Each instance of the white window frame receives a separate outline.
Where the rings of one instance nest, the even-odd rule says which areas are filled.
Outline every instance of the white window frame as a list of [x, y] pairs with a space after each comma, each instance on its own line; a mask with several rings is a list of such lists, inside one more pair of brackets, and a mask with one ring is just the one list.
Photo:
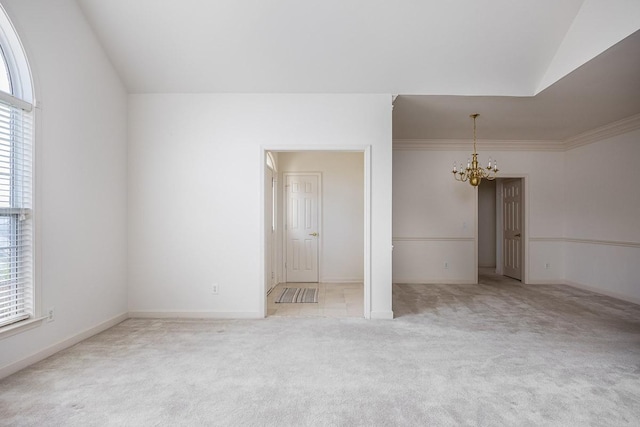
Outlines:
[[35, 266], [35, 252], [36, 220], [34, 211], [35, 197], [35, 136], [35, 115], [32, 78], [25, 52], [15, 29], [5, 11], [0, 4], [0, 53], [5, 63], [10, 82], [11, 94], [0, 90], [0, 110], [4, 114], [3, 121], [0, 125], [1, 138], [0, 149], [4, 148], [4, 154], [0, 151], [0, 160], [4, 160], [5, 170], [9, 168], [11, 177], [8, 179], [10, 190], [5, 196], [5, 202], [8, 194], [10, 203], [0, 208], [0, 217], [9, 218], [13, 233], [4, 248], [5, 261], [8, 253], [10, 275], [5, 274], [5, 289], [13, 289], [14, 281], [21, 289], [15, 292], [15, 308], [22, 292], [24, 296], [24, 311], [16, 310], [13, 316], [0, 318], [0, 338], [4, 338], [37, 326], [43, 319], [41, 315], [37, 270]]

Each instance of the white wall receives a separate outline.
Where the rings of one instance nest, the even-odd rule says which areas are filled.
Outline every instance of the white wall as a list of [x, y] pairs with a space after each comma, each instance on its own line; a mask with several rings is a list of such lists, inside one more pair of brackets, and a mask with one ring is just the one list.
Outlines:
[[567, 208], [565, 225], [566, 247], [566, 278], [568, 283], [632, 301], [640, 304], [640, 193], [637, 180], [631, 178], [631, 173], [637, 166], [640, 155], [640, 129], [566, 151]]
[[[453, 150], [449, 151], [433, 148], [427, 143], [416, 149], [394, 149], [393, 188], [394, 205], [393, 210], [393, 280], [397, 283], [475, 283], [477, 256], [475, 246], [475, 220], [477, 199], [476, 190], [468, 184], [455, 181], [450, 170], [453, 161], [462, 161], [469, 155], [468, 151]], [[485, 161], [490, 156], [500, 162], [500, 177], [525, 177], [525, 234], [526, 256], [525, 263], [527, 283], [563, 282], [563, 262], [564, 189], [562, 183], [563, 177], [564, 153], [560, 151], [502, 151], [482, 148], [490, 142], [479, 143], [480, 161]], [[550, 264], [550, 270], [544, 267], [548, 259]]]
[[280, 177], [285, 172], [322, 172], [322, 234], [320, 239], [321, 247], [319, 281], [324, 282], [363, 282], [364, 275], [364, 154], [347, 152], [284, 152], [279, 154]]
[[70, 0], [48, 1], [4, 0], [3, 5], [22, 39], [34, 75], [38, 100], [36, 146], [36, 212], [40, 224], [36, 236], [39, 250], [36, 267], [39, 271], [42, 310], [55, 308], [55, 321], [4, 339], [0, 341], [0, 377], [76, 341], [87, 331], [94, 332], [126, 316], [126, 117], [127, 99], [125, 90], [74, 1]]
[[[262, 272], [264, 253], [261, 235], [263, 202], [261, 196], [262, 150], [331, 148], [339, 146], [371, 147], [372, 164], [371, 317], [391, 317], [391, 98], [385, 95], [237, 95], [229, 94], [189, 95], [154, 95], [129, 95], [129, 310], [138, 315], [163, 313], [225, 317], [259, 317], [264, 307]], [[214, 282], [220, 283], [220, 295], [213, 296], [209, 289]]]

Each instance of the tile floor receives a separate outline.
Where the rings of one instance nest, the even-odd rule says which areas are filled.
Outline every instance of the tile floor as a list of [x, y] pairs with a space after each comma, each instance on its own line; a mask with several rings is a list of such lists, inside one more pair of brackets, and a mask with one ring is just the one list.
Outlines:
[[[268, 296], [267, 307], [267, 316], [312, 317], [363, 317], [364, 292], [363, 284], [353, 283], [281, 283], [274, 288]], [[318, 287], [318, 303], [274, 303], [284, 287], [312, 288], [313, 287]]]

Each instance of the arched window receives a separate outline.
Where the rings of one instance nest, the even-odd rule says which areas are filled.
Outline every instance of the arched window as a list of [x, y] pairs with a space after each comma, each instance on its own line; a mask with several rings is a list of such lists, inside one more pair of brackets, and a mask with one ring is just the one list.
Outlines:
[[32, 80], [25, 54], [15, 30], [4, 10], [0, 7], [0, 214], [0, 327], [33, 317], [35, 303], [34, 298], [32, 233], [33, 229], [32, 188], [33, 149], [32, 151], [33, 95]]
[[0, 91], [7, 93], [12, 93], [11, 88], [11, 83], [10, 76], [5, 57], [4, 53], [0, 47], [0, 52], [2, 63], [2, 70], [0, 70]]

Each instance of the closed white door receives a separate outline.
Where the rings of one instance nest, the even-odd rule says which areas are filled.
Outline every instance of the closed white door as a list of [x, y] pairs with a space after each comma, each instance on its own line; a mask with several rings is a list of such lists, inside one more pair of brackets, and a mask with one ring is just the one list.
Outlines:
[[286, 282], [318, 282], [318, 270], [319, 214], [320, 205], [319, 188], [319, 175], [311, 174], [286, 174], [286, 198], [287, 202], [286, 235]]
[[522, 179], [511, 179], [503, 181], [503, 275], [522, 280], [522, 267], [523, 253], [522, 248], [523, 220], [522, 197]]

